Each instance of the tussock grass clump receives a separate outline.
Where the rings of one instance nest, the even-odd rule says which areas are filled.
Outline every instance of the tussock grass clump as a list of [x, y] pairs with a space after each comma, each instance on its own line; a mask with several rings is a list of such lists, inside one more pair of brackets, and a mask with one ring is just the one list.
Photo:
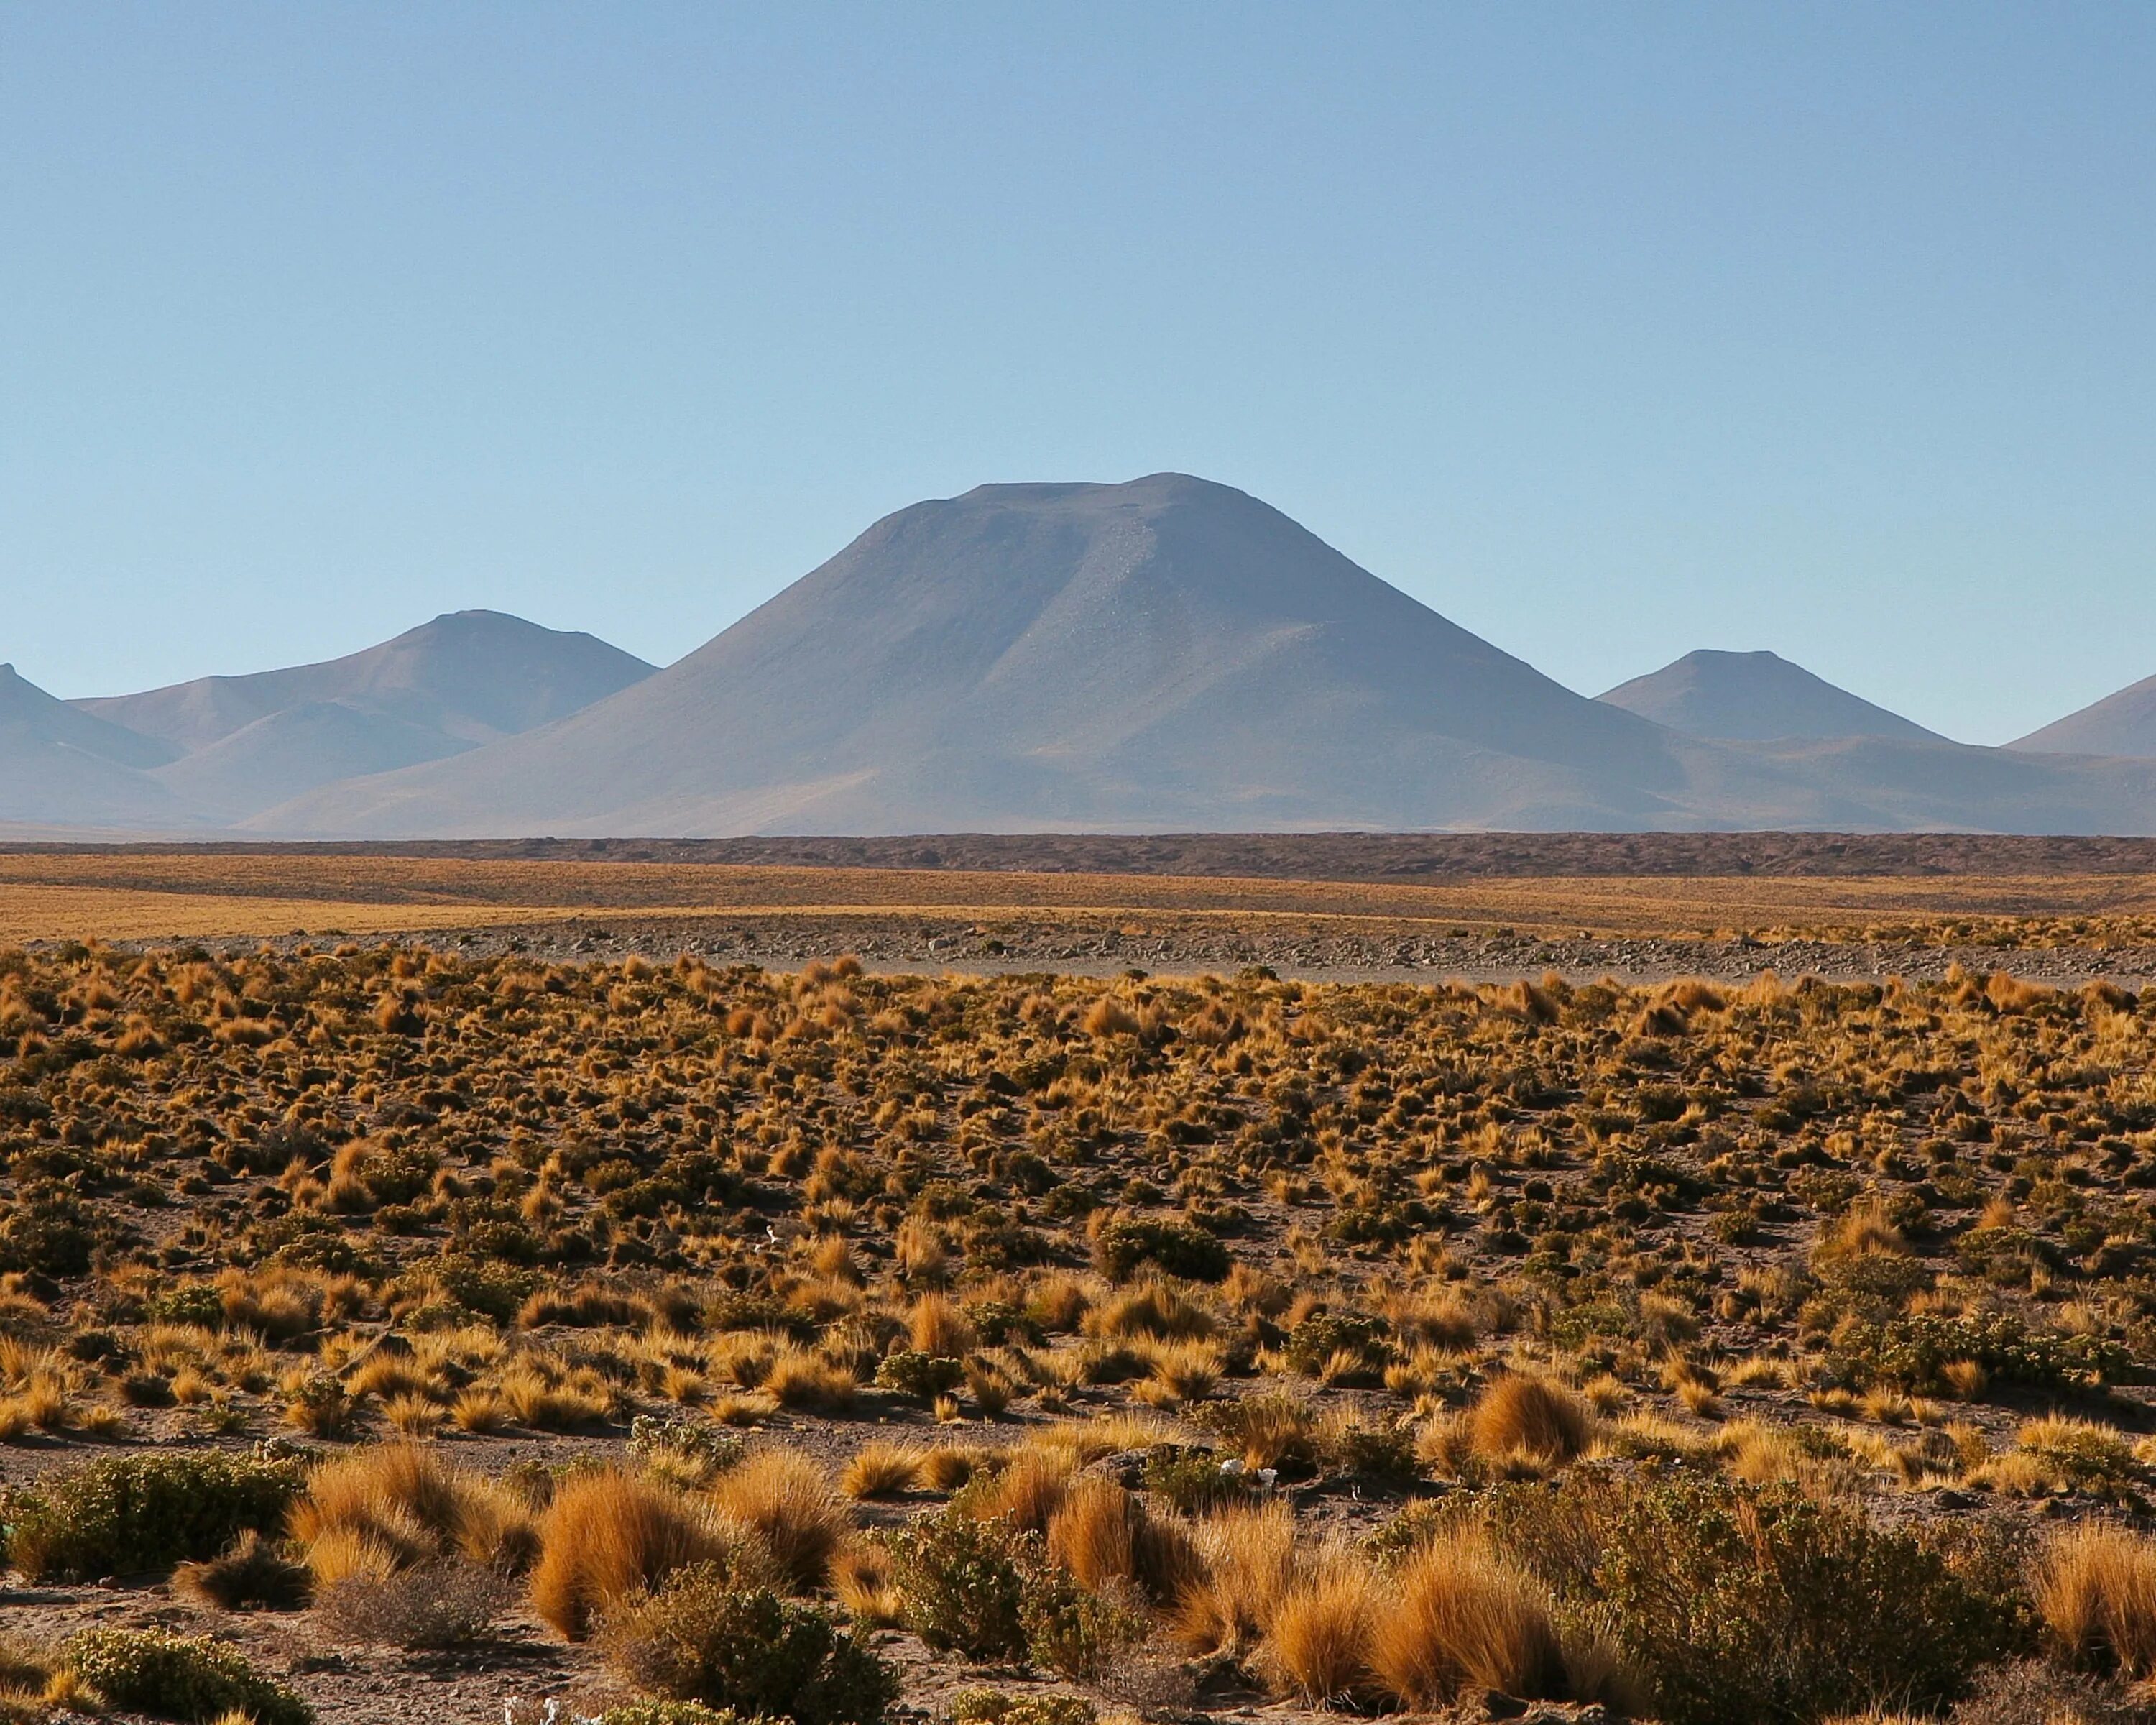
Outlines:
[[1230, 1505], [1197, 1521], [1191, 1532], [1199, 1559], [1197, 1573], [1185, 1580], [1170, 1620], [1177, 1640], [1190, 1654], [1241, 1653], [1267, 1630], [1297, 1574], [1296, 1529], [1287, 1504], [1276, 1499], [1264, 1503]]
[[1594, 1430], [1593, 1415], [1584, 1403], [1570, 1391], [1543, 1378], [1517, 1373], [1501, 1378], [1483, 1394], [1473, 1409], [1468, 1427], [1475, 1452], [1499, 1466], [1517, 1461], [1542, 1471], [1559, 1467], [1578, 1458], [1587, 1449]]
[[1195, 1576], [1199, 1558], [1188, 1536], [1178, 1524], [1150, 1515], [1142, 1500], [1113, 1481], [1084, 1476], [1072, 1484], [1046, 1527], [1046, 1551], [1081, 1587], [1097, 1591], [1126, 1585], [1158, 1604], [1173, 1600]]
[[585, 1640], [596, 1615], [685, 1565], [720, 1559], [727, 1553], [727, 1543], [706, 1504], [656, 1482], [613, 1471], [573, 1476], [559, 1486], [540, 1524], [540, 1554], [530, 1579], [530, 1599], [539, 1617], [569, 1640]]
[[1081, 1460], [1073, 1452], [1029, 1446], [1013, 1451], [1004, 1466], [991, 1473], [976, 1476], [953, 1499], [953, 1505], [978, 1519], [1004, 1521], [1024, 1532], [1044, 1532], [1057, 1509], [1061, 1508]]
[[200, 1605], [229, 1611], [258, 1609], [292, 1609], [307, 1602], [312, 1581], [306, 1565], [295, 1562], [264, 1538], [257, 1530], [249, 1527], [228, 1549], [213, 1558], [180, 1564], [174, 1571], [172, 1584], [175, 1595]]
[[1372, 1699], [1376, 1679], [1371, 1663], [1372, 1639], [1381, 1605], [1377, 1579], [1368, 1567], [1344, 1548], [1327, 1547], [1308, 1554], [1299, 1563], [1293, 1578], [1273, 1604], [1255, 1664], [1276, 1693], [1314, 1706], [1359, 1707]]
[[819, 1467], [798, 1452], [774, 1448], [756, 1451], [716, 1480], [709, 1489], [710, 1500], [721, 1522], [759, 1545], [788, 1584], [803, 1592], [824, 1582], [832, 1554], [850, 1533], [853, 1522], [844, 1503]]
[[855, 1452], [840, 1474], [839, 1488], [847, 1497], [860, 1499], [895, 1497], [914, 1487], [921, 1479], [926, 1452], [912, 1446], [873, 1441]]
[[2077, 1528], [2060, 1537], [2044, 1553], [2036, 1567], [2035, 1589], [2037, 1609], [2055, 1644], [2072, 1661], [2117, 1670], [2137, 1680], [2156, 1675], [2156, 1542], [2115, 1526], [2099, 1524]]
[[1368, 1662], [1385, 1692], [1407, 1706], [1424, 1710], [1445, 1707], [1469, 1689], [1480, 1688], [1528, 1698], [1561, 1696], [1567, 1686], [1563, 1651], [1551, 1598], [1544, 1589], [1498, 1558], [1485, 1539], [1457, 1535], [1434, 1539], [1399, 1570], [1373, 1617]]
[[292, 1538], [305, 1551], [318, 1585], [326, 1586], [350, 1573], [378, 1574], [454, 1556], [506, 1574], [521, 1573], [536, 1553], [536, 1532], [524, 1501], [497, 1482], [454, 1465], [435, 1449], [406, 1442], [372, 1446], [320, 1464], [309, 1474], [306, 1491], [290, 1512]]

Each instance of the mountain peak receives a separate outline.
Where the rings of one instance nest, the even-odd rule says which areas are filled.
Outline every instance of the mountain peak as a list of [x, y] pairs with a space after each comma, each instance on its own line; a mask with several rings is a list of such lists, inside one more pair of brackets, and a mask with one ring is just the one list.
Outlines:
[[1691, 736], [1719, 740], [1758, 742], [1872, 737], [1938, 742], [1945, 740], [1915, 723], [1833, 685], [1768, 649], [1738, 650], [1694, 649], [1659, 670], [1620, 685], [1599, 696], [1599, 700]]
[[248, 675], [208, 677], [130, 695], [77, 702], [83, 710], [165, 739], [183, 752], [200, 750], [272, 715], [310, 704], [336, 703], [408, 726], [431, 729], [457, 747], [472, 745], [548, 723], [647, 675], [655, 668], [587, 634], [553, 630], [503, 612], [471, 609], [444, 613], [378, 644], [336, 660]]

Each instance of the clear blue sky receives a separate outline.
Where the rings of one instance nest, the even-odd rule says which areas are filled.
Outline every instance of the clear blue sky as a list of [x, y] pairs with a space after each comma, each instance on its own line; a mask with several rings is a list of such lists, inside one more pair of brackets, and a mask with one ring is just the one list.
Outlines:
[[1697, 646], [1770, 647], [1952, 735], [1999, 742], [2156, 669], [2156, 9], [2145, 4], [118, 4], [0, 0], [0, 655], [56, 693], [83, 696], [350, 651], [447, 608], [485, 605], [598, 633], [660, 662], [684, 654], [895, 507], [993, 479], [1120, 479], [1178, 468], [1248, 489], [1460, 623], [1588, 693]]

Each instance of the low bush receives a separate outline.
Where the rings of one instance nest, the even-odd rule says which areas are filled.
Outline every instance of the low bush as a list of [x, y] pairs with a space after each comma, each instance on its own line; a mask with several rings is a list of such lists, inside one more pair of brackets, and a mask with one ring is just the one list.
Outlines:
[[613, 1706], [598, 1716], [594, 1725], [752, 1725], [732, 1710], [711, 1707], [697, 1702], [648, 1699]]
[[1117, 1283], [1128, 1281], [1141, 1269], [1150, 1266], [1172, 1276], [1206, 1283], [1218, 1283], [1227, 1276], [1233, 1261], [1225, 1246], [1211, 1234], [1186, 1224], [1148, 1219], [1130, 1219], [1112, 1223], [1102, 1230], [1096, 1243], [1096, 1259], [1101, 1273]]
[[78, 1634], [66, 1644], [66, 1660], [74, 1672], [112, 1707], [145, 1712], [189, 1725], [212, 1725], [230, 1713], [244, 1714], [260, 1725], [311, 1725], [313, 1712], [296, 1693], [258, 1672], [238, 1650], [205, 1637], [188, 1639], [160, 1630], [91, 1629]]
[[1958, 1363], [1974, 1363], [1989, 1380], [2048, 1389], [2082, 1389], [2127, 1380], [2132, 1374], [2131, 1356], [2122, 1343], [2096, 1335], [2056, 1335], [2033, 1330], [2011, 1312], [1990, 1312], [1969, 1317], [1928, 1313], [1893, 1317], [1881, 1323], [1851, 1318], [1835, 1326], [1825, 1363], [1829, 1379], [1859, 1390], [1885, 1384], [1924, 1394], [1951, 1394], [1955, 1388], [1945, 1368]]
[[213, 1558], [246, 1532], [277, 1529], [300, 1488], [304, 1471], [298, 1463], [216, 1452], [112, 1455], [55, 1471], [8, 1493], [0, 1516], [8, 1527], [8, 1559], [32, 1582], [75, 1583], [164, 1569], [182, 1560]]
[[1529, 1568], [1563, 1601], [1605, 1626], [1668, 1725], [1707, 1725], [1732, 1718], [1814, 1718], [1861, 1708], [1882, 1694], [1926, 1710], [1962, 1696], [1982, 1667], [2024, 1649], [2030, 1637], [2021, 1604], [1987, 1574], [1963, 1574], [1941, 1550], [1904, 1530], [1877, 1527], [1855, 1505], [1820, 1503], [1785, 1486], [1752, 1488], [1706, 1476], [1631, 1477], [1583, 1466], [1553, 1486], [1505, 1486], [1491, 1492], [1481, 1511], [1499, 1548]]
[[896, 1679], [883, 1661], [854, 1635], [839, 1630], [824, 1612], [760, 1589], [737, 1589], [721, 1565], [696, 1564], [675, 1572], [654, 1589], [625, 1600], [605, 1615], [599, 1639], [612, 1665], [629, 1682], [677, 1701], [691, 1701], [800, 1725], [876, 1725], [898, 1691]]
[[1371, 1372], [1383, 1365], [1389, 1353], [1384, 1325], [1376, 1318], [1353, 1313], [1319, 1312], [1301, 1319], [1289, 1333], [1283, 1353], [1291, 1368], [1306, 1376], [1329, 1375], [1336, 1378], [1346, 1373]]
[[903, 1624], [935, 1651], [954, 1651], [978, 1661], [1023, 1657], [1027, 1651], [1024, 1568], [1038, 1562], [1038, 1542], [1000, 1520], [978, 1519], [954, 1507], [915, 1521], [886, 1537], [891, 1558], [891, 1584]]
[[410, 1650], [439, 1650], [470, 1645], [486, 1639], [514, 1595], [510, 1584], [501, 1574], [466, 1561], [452, 1560], [424, 1563], [385, 1574], [348, 1574], [323, 1589], [316, 1603], [316, 1620], [334, 1640], [384, 1645]]
[[889, 1353], [878, 1363], [874, 1380], [876, 1386], [906, 1396], [925, 1405], [952, 1390], [965, 1378], [965, 1368], [962, 1361], [908, 1349]]
[[954, 1725], [1094, 1725], [1098, 1714], [1093, 1704], [1081, 1697], [1062, 1694], [1017, 1695], [985, 1686], [962, 1690], [952, 1700], [950, 1716]]

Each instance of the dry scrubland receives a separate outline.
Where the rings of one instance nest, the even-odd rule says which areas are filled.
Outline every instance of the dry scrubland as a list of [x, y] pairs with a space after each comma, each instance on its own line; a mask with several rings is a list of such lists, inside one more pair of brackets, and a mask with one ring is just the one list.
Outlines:
[[597, 917], [855, 920], [869, 927], [900, 917], [932, 917], [947, 923], [1115, 927], [1150, 919], [1183, 927], [1327, 929], [1400, 938], [1500, 927], [1551, 933], [1665, 934], [2095, 948], [2156, 943], [2156, 874], [2128, 872], [1826, 875], [1714, 873], [1719, 851], [1704, 852], [1698, 873], [1492, 875], [1446, 882], [980, 868], [804, 865], [511, 859], [298, 850], [239, 853], [176, 850], [0, 852], [0, 941], [208, 939], [330, 931], [354, 935], [547, 924]]
[[6, 1717], [100, 1709], [191, 1721], [539, 1718], [542, 1695], [615, 1725], [751, 1718], [862, 1725], [896, 1713], [1001, 1725], [1273, 1709], [1746, 1721], [1922, 1716], [1990, 1725], [2143, 1718], [2156, 1660], [2155, 1369], [2156, 999], [1959, 974], [1941, 986], [1309, 986], [1255, 973], [1188, 982], [875, 978], [845, 961], [793, 974], [638, 962], [562, 967], [350, 943], [293, 955], [69, 947], [0, 958], [0, 1461], [7, 1482]]

